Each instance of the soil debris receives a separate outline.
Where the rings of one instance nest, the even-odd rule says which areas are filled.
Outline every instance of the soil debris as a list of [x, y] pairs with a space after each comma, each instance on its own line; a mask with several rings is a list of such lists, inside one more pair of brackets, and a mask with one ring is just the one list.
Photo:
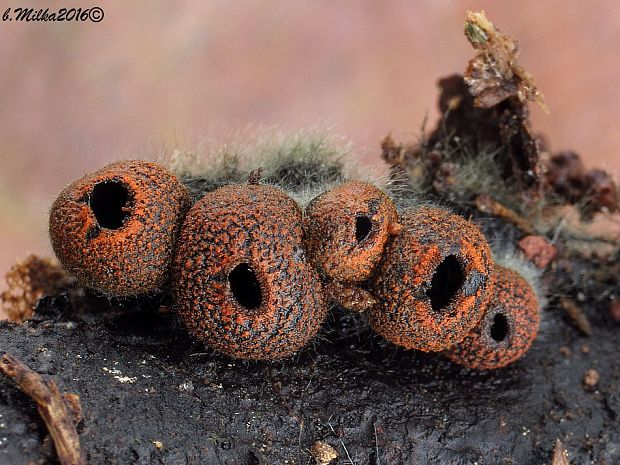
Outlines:
[[75, 280], [65, 272], [57, 262], [49, 258], [44, 258], [34, 255], [30, 255], [12, 266], [5, 276], [6, 281], [8, 285], [8, 289], [0, 294], [0, 304], [11, 322], [21, 323], [32, 317], [38, 301], [45, 296], [58, 294], [62, 290], [73, 288]]
[[620, 297], [616, 296], [612, 301], [609, 308], [609, 313], [612, 319], [616, 322], [620, 322]]
[[260, 182], [262, 178], [263, 174], [263, 169], [264, 168], [260, 167], [259, 168], [250, 172], [248, 176], [247, 183], [251, 185], [258, 185]]
[[562, 346], [559, 348], [559, 352], [564, 356], [567, 358], [571, 357], [572, 355], [572, 351], [570, 347], [566, 346]]
[[589, 369], [584, 375], [583, 382], [585, 389], [590, 391], [596, 389], [599, 383], [600, 379], [600, 375], [597, 370], [593, 369]]
[[600, 169], [586, 170], [580, 156], [572, 151], [564, 151], [556, 154], [550, 158], [547, 164], [545, 177], [548, 191], [559, 201], [571, 204], [579, 204], [582, 215], [587, 218], [591, 218], [593, 214], [600, 211], [617, 212], [619, 208], [619, 198], [617, 188], [610, 174]]
[[[438, 80], [441, 91], [439, 102], [441, 117], [432, 133], [421, 141], [408, 145], [397, 143], [388, 135], [381, 144], [383, 159], [391, 165], [393, 179], [398, 180], [405, 179], [419, 190], [442, 193], [445, 189], [465, 197], [469, 197], [485, 193], [497, 198], [506, 197], [510, 190], [528, 205], [541, 198], [543, 193], [544, 155], [537, 137], [532, 132], [529, 121], [529, 109], [516, 97], [511, 97], [490, 108], [478, 108], [462, 75], [455, 75]], [[470, 163], [469, 175], [462, 174]], [[477, 182], [484, 179], [484, 187]], [[477, 159], [483, 162], [472, 165]], [[484, 158], [476, 154], [485, 154]]]
[[338, 458], [338, 453], [332, 446], [327, 443], [323, 441], [317, 441], [310, 447], [310, 451], [317, 465], [328, 465]]
[[529, 235], [520, 240], [518, 244], [519, 249], [523, 252], [525, 257], [537, 267], [541, 269], [547, 268], [552, 261], [557, 257], [557, 250], [555, 246], [548, 241], [545, 237], [538, 235]]

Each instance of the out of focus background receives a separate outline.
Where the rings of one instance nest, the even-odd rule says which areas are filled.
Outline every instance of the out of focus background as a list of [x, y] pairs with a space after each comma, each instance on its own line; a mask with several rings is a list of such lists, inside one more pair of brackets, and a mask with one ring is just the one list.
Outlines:
[[212, 0], [202, 2], [149, 0], [76, 2], [1, 0], [0, 14], [10, 7], [58, 8], [100, 6], [106, 15], [101, 22], [0, 22], [0, 276], [14, 261], [30, 252], [50, 254], [46, 229], [48, 207], [60, 190], [74, 178], [117, 159], [155, 156], [178, 147], [194, 146], [206, 137], [216, 138], [248, 125], [297, 127], [325, 124], [352, 141], [361, 163], [379, 164], [379, 141], [390, 131], [400, 140], [414, 139], [427, 116], [430, 130], [436, 117], [437, 78], [464, 70], [473, 53], [462, 32], [466, 9], [484, 9], [496, 26], [520, 40], [522, 64], [531, 72], [547, 100], [551, 115], [532, 107], [534, 128], [548, 136], [553, 150], [572, 148], [582, 155], [588, 165], [606, 167], [618, 180], [620, 167], [620, 2], [613, 0], [586, 2], [579, 0], [524, 0], [513, 2], [449, 0], [342, 1]]

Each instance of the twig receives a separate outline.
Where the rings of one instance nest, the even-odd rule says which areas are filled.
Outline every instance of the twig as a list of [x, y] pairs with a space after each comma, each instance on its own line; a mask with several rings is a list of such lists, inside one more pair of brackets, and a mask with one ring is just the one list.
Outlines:
[[379, 453], [378, 440], [377, 432], [376, 423], [373, 423], [374, 434], [375, 440], [375, 465], [380, 465]]
[[486, 194], [480, 194], [475, 199], [476, 206], [481, 212], [490, 214], [494, 216], [499, 217], [507, 221], [512, 223], [528, 235], [535, 235], [536, 233], [535, 229], [530, 221]]
[[349, 463], [351, 465], [355, 465], [344, 443], [340, 437], [335, 431], [333, 427], [329, 421], [328, 420], [328, 424], [333, 434], [337, 437], [345, 452]]
[[62, 465], [85, 465], [85, 461], [81, 451], [79, 439], [73, 420], [74, 416], [68, 408], [58, 387], [53, 380], [46, 381], [37, 373], [33, 371], [15, 357], [5, 353], [0, 359], [0, 372], [14, 381], [19, 388], [36, 402], [40, 414], [45, 423], [54, 443], [58, 458]]

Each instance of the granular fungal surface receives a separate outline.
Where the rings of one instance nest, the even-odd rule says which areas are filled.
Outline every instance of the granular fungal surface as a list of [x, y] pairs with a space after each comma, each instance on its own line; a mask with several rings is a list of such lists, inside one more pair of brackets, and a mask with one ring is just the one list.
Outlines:
[[496, 265], [495, 272], [494, 286], [485, 314], [480, 322], [466, 338], [454, 347], [448, 350], [446, 354], [452, 361], [474, 369], [493, 369], [500, 368], [514, 362], [526, 354], [536, 337], [540, 323], [539, 306], [534, 290], [517, 272]]
[[172, 279], [177, 312], [191, 333], [209, 346], [234, 357], [254, 359], [276, 359], [288, 356], [305, 345], [316, 334], [325, 318], [327, 312], [322, 285], [315, 270], [308, 264], [303, 245], [302, 216], [298, 205], [281, 190], [268, 186], [247, 184], [226, 186], [205, 195], [189, 212], [181, 234]]
[[127, 296], [149, 293], [159, 289], [167, 282], [175, 242], [185, 213], [189, 207], [189, 195], [185, 188], [175, 176], [157, 164], [143, 161], [121, 161], [78, 179], [62, 191], [52, 206], [49, 221], [50, 238], [55, 253], [62, 265], [84, 286], [115, 296]]
[[441, 209], [424, 207], [416, 211], [408, 211], [401, 216], [402, 231], [388, 246], [384, 257], [371, 283], [371, 291], [379, 303], [370, 310], [370, 323], [374, 330], [395, 344], [408, 349], [416, 349], [428, 352], [441, 351], [461, 341], [482, 317], [492, 286], [493, 263], [490, 248], [484, 236], [477, 226], [461, 217]]

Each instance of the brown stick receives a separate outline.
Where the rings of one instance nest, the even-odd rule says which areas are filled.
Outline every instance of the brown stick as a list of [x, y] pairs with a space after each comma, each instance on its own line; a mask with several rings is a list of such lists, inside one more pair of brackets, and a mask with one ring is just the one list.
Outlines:
[[58, 458], [62, 465], [85, 465], [85, 461], [81, 452], [79, 438], [74, 424], [72, 415], [67, 408], [62, 394], [53, 380], [46, 381], [37, 373], [33, 371], [15, 357], [5, 353], [0, 359], [0, 372], [14, 381], [17, 386], [37, 403], [38, 410], [45, 423], [54, 443]]
[[481, 212], [490, 214], [503, 219], [512, 223], [528, 235], [534, 235], [536, 232], [532, 224], [528, 220], [504, 205], [497, 201], [487, 194], [480, 194], [475, 199], [476, 206]]

